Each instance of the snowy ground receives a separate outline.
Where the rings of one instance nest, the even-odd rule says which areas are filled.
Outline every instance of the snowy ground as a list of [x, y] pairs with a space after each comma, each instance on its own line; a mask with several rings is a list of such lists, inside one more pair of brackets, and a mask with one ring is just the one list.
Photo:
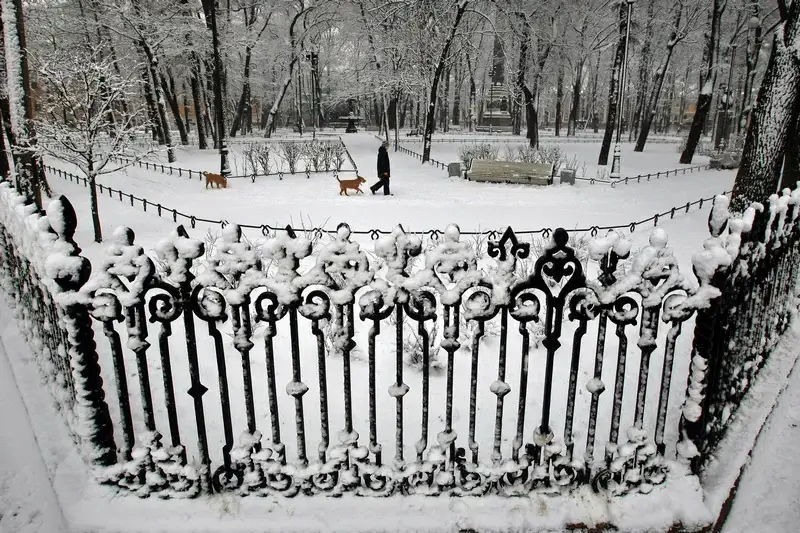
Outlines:
[[[18, 330], [4, 299], [0, 298], [0, 406], [0, 484], [0, 533], [67, 533], [65, 522], [53, 488], [50, 473], [42, 458], [42, 453], [30, 420], [31, 412], [38, 413], [25, 403], [18, 387], [27, 385], [35, 386], [14, 373], [9, 360], [9, 352], [5, 343], [9, 341], [15, 349], [20, 339]], [[13, 349], [10, 355], [17, 358], [25, 355], [27, 351]]]
[[[349, 197], [338, 196], [339, 188], [332, 174], [286, 176], [281, 182], [277, 177], [231, 180], [227, 190], [206, 190], [201, 180], [134, 168], [100, 178], [100, 183], [196, 217], [233, 222], [243, 225], [284, 227], [288, 222], [297, 228], [322, 227], [333, 230], [339, 222], [347, 221], [355, 231], [377, 229], [388, 231], [401, 222], [407, 231], [443, 230], [449, 222], [459, 224], [463, 232], [502, 229], [509, 225], [518, 231], [562, 226], [568, 229], [607, 225], [624, 225], [732, 188], [733, 173], [729, 171], [706, 171], [664, 178], [646, 183], [611, 186], [581, 182], [576, 185], [537, 187], [469, 182], [459, 178], [448, 178], [445, 172], [404, 154], [392, 153], [392, 197], [366, 195]], [[100, 199], [101, 218], [106, 236], [122, 223], [135, 229], [140, 243], [153, 243], [175, 226], [166, 210], [160, 220], [151, 206], [145, 214], [140, 207], [105, 196]], [[693, 210], [689, 215], [679, 213], [675, 221], [660, 221], [670, 234], [679, 259], [687, 258], [701, 245], [708, 210]], [[623, 176], [680, 168], [674, 144], [652, 144], [644, 154], [635, 154], [627, 143], [623, 151]], [[94, 255], [88, 213], [88, 191], [83, 187], [54, 176], [49, 179], [57, 192], [68, 196], [82, 217], [77, 238], [90, 256]], [[378, 141], [372, 134], [342, 135], [361, 173], [373, 184]], [[177, 166], [199, 170], [219, 168], [218, 156], [212, 151], [179, 148]], [[566, 151], [591, 165], [596, 162], [599, 144], [564, 144]], [[445, 161], [457, 160], [458, 144], [435, 143], [432, 156]], [[193, 236], [219, 232], [219, 225], [198, 224]], [[57, 160], [48, 163], [77, 173], [74, 167]], [[647, 233], [640, 227], [634, 236], [643, 246]], [[242, 144], [232, 144], [232, 158], [239, 157]], [[706, 164], [707, 158], [697, 156], [693, 164]], [[248, 237], [260, 236], [259, 230], [251, 230]]]
[[745, 533], [761, 531], [773, 533], [795, 533], [800, 523], [800, 456], [797, 452], [797, 444], [800, 439], [800, 365], [795, 364], [786, 389], [780, 397], [752, 452], [752, 457], [738, 486], [737, 495], [730, 513], [722, 528], [722, 533]]

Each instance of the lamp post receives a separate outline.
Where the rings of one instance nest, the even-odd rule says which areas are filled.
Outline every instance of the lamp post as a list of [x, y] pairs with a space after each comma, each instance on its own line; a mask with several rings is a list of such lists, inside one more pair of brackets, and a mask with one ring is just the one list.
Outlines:
[[625, 0], [627, 5], [626, 33], [623, 60], [618, 88], [617, 105], [617, 129], [612, 161], [612, 166], [610, 174], [610, 178], [615, 179], [620, 179], [621, 175], [621, 135], [623, 112], [623, 105], [625, 85], [626, 84], [628, 52], [630, 37], [630, 30], [632, 10], [635, 0]]
[[318, 96], [316, 90], [318, 77], [318, 52], [312, 50], [306, 53], [306, 59], [311, 63], [311, 79], [310, 83], [311, 87], [311, 93], [312, 103], [311, 107], [312, 119], [312, 126], [313, 138], [316, 139], [316, 130], [319, 126], [318, 122], [319, 114], [318, 106], [319, 106]]

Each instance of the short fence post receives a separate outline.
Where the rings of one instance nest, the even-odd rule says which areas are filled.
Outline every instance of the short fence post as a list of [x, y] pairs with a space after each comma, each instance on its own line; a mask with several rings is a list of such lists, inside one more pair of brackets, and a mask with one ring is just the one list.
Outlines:
[[[116, 463], [116, 446], [113, 435], [113, 425], [105, 396], [90, 314], [87, 304], [75, 298], [60, 298], [56, 295], [67, 336], [68, 350], [76, 394], [76, 411], [81, 427], [81, 441], [94, 466], [108, 466]], [[67, 257], [75, 268], [59, 269], [54, 279], [62, 294], [75, 293], [87, 282], [91, 272], [90, 260], [80, 255], [81, 251], [73, 239], [77, 224], [77, 219], [73, 206], [62, 196], [52, 202], [60, 204], [55, 210], [64, 218], [52, 229], [57, 233], [60, 253]]]

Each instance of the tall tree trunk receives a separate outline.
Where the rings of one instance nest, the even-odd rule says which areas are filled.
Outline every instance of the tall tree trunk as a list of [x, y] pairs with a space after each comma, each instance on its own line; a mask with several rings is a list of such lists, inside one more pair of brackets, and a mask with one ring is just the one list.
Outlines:
[[469, 0], [460, 0], [450, 32], [444, 45], [434, 72], [431, 88], [426, 120], [426, 126], [423, 138], [423, 146], [422, 163], [430, 161], [431, 142], [435, 124], [435, 114], [436, 98], [439, 82], [445, 65], [445, 61], [448, 55], [457, 30], [469, 3]]
[[[798, 119], [797, 99], [800, 95], [800, 2], [794, 1], [788, 9], [782, 28], [778, 28], [774, 34], [772, 51], [757, 98], [746, 135], [741, 164], [738, 170], [732, 191], [731, 212], [741, 213], [753, 202], [766, 203], [770, 195], [777, 192], [780, 181], [780, 172], [790, 139], [789, 134]], [[796, 137], [790, 141], [796, 144]]]
[[185, 124], [187, 134], [190, 134], [191, 125], [190, 112], [190, 108], [188, 100], [187, 88], [184, 80], [182, 86], [182, 99], [183, 113]]
[[7, 156], [7, 153], [5, 149], [5, 134], [4, 136], [5, 124], [1, 114], [0, 116], [0, 178], [7, 179], [10, 175], [11, 166]]
[[445, 72], [444, 76], [445, 80], [445, 84], [442, 99], [442, 105], [440, 117], [442, 132], [449, 132], [449, 100], [450, 84], [451, 70], [449, 66]]
[[156, 107], [155, 100], [153, 94], [149, 71], [145, 65], [141, 65], [140, 72], [140, 77], [142, 81], [142, 90], [147, 110], [148, 116], [152, 129], [152, 139], [161, 145], [165, 144], [163, 131]]
[[[24, 17], [21, 0], [1, 0], [0, 5], [0, 17], [6, 63], [6, 77], [9, 95], [10, 124], [13, 131], [16, 144], [12, 146], [16, 169], [18, 190], [33, 200], [40, 209], [42, 206], [42, 187], [49, 195], [49, 188], [45, 180], [41, 158], [36, 151], [37, 140], [33, 120], [33, 107], [24, 22]], [[17, 61], [8, 61], [8, 57], [15, 57]]]
[[598, 81], [599, 75], [600, 63], [602, 52], [598, 50], [593, 76], [591, 96], [591, 121], [593, 132], [598, 134], [599, 128], [599, 114], [597, 110]]
[[[518, 17], [523, 25], [523, 36], [519, 40], [519, 47], [516, 86], [518, 93], [523, 95], [523, 108], [527, 112], [527, 101], [522, 86], [526, 84], [528, 58], [529, 40], [528, 26], [524, 14], [518, 14]], [[521, 117], [513, 122], [513, 135], [521, 135]]]
[[705, 125], [707, 117], [711, 107], [716, 80], [716, 64], [720, 22], [727, 0], [712, 0], [711, 10], [709, 14], [708, 30], [706, 34], [705, 45], [703, 56], [704, 70], [700, 73], [699, 85], [700, 89], [691, 128], [683, 151], [679, 161], [682, 165], [691, 163]]
[[191, 75], [190, 82], [195, 118], [196, 126], [198, 134], [198, 145], [201, 150], [207, 149], [208, 147], [204, 118], [204, 101], [202, 96], [199, 67], [200, 69], [199, 59], [193, 50], [190, 54]]
[[576, 135], [576, 123], [580, 116], [580, 100], [582, 80], [584, 60], [580, 59], [575, 70], [575, 76], [572, 91], [572, 100], [569, 118], [568, 121], [568, 135]]
[[475, 131], [477, 118], [476, 111], [476, 92], [477, 94], [475, 79], [475, 73], [473, 69], [469, 53], [468, 50], [465, 54], [469, 80], [469, 92], [468, 125], [468, 130], [470, 133]]
[[564, 75], [563, 62], [559, 64], [557, 79], [556, 97], [555, 116], [555, 135], [556, 137], [560, 136], [561, 125], [562, 121], [562, 110]]
[[[779, 189], [789, 188], [793, 189], [797, 187], [800, 182], [800, 142], [796, 142], [800, 137], [800, 97], [796, 97], [794, 111], [794, 119], [791, 124], [787, 137], [788, 139], [781, 176], [781, 181]], [[800, 75], [797, 79], [800, 80]]]
[[176, 161], [174, 152], [172, 138], [166, 114], [165, 98], [159, 82], [158, 67], [158, 60], [149, 44], [144, 40], [140, 40], [139, 45], [144, 53], [147, 60], [146, 67], [148, 71], [156, 111], [158, 120], [161, 130], [161, 138], [159, 139], [167, 148], [168, 161], [172, 162]]
[[638, 84], [636, 92], [636, 97], [632, 122], [629, 131], [629, 141], [633, 140], [633, 136], [639, 129], [642, 116], [645, 112], [649, 87], [649, 74], [651, 69], [652, 53], [651, 41], [653, 40], [654, 14], [655, 0], [649, 0], [645, 19], [646, 21], [646, 29], [639, 60]]
[[460, 125], [461, 106], [461, 90], [463, 86], [464, 74], [464, 70], [463, 65], [460, 60], [456, 65], [454, 80], [453, 108], [452, 111], [452, 123], [455, 127]]
[[[756, 71], [763, 39], [761, 25], [759, 24], [753, 31], [751, 41], [751, 34], [748, 30], [747, 48], [745, 64], [746, 68], [741, 109], [737, 121], [737, 135], [745, 126], [747, 121], [747, 117], [750, 113], [753, 88], [755, 80]], [[756, 20], [759, 20], [760, 9], [758, 1], [750, 3], [751, 13], [751, 17]]]
[[288, 88], [291, 83], [294, 67], [297, 61], [296, 57], [290, 61], [289, 68], [289, 72], [285, 78], [279, 89], [274, 102], [269, 111], [267, 117], [267, 122], [265, 127], [264, 136], [269, 138], [274, 131], [277, 125], [275, 120], [280, 106], [284, 98]]
[[[180, 112], [180, 108], [177, 95], [174, 91], [174, 80], [171, 85], [170, 85], [163, 73], [160, 76], [160, 80], [163, 93], [173, 115], [179, 134], [181, 140], [181, 144], [185, 146], [189, 144], [188, 133]], [[172, 75], [170, 71], [169, 76], [172, 80]]]
[[241, 126], [243, 114], [249, 101], [250, 87], [250, 68], [252, 51], [250, 46], [247, 46], [245, 54], [242, 91], [235, 112], [231, 127], [230, 136], [234, 138]]
[[93, 158], [90, 156], [87, 161], [88, 177], [90, 192], [90, 209], [93, 227], [94, 236], [94, 240], [97, 244], [102, 242], [102, 228], [99, 213], [98, 196], [97, 192], [96, 175], [94, 171], [94, 165]]
[[682, 16], [682, 10], [680, 6], [676, 10], [676, 17], [671, 35], [667, 44], [667, 53], [663, 62], [656, 72], [653, 82], [653, 88], [645, 110], [635, 149], [636, 152], [642, 152], [645, 146], [649, 132], [658, 109], [658, 103], [664, 80], [667, 72], [674, 48], [677, 44], [679, 39], [678, 30]]
[[608, 164], [608, 158], [611, 146], [611, 143], [617, 121], [618, 115], [622, 110], [618, 108], [620, 94], [623, 89], [621, 86], [621, 80], [626, 44], [626, 24], [627, 6], [625, 2], [620, 2], [618, 19], [619, 29], [619, 37], [610, 79], [609, 82], [608, 99], [605, 130], [600, 153], [597, 164], [603, 166]]
[[212, 35], [214, 105], [217, 135], [217, 145], [220, 157], [220, 173], [224, 178], [231, 174], [228, 159], [228, 150], [226, 138], [224, 96], [226, 91], [225, 86], [225, 79], [220, 48], [216, 16], [217, 0], [204, 0], [205, 15], [210, 18], [209, 24]]
[[[518, 68], [515, 80], [518, 89], [522, 92], [525, 111], [527, 129], [526, 136], [531, 147], [538, 147], [539, 143], [538, 128], [538, 117], [536, 107], [536, 95], [540, 78], [553, 43], [548, 42], [538, 51], [537, 62], [537, 70], [534, 77], [532, 87], [528, 87], [525, 81], [527, 69]], [[527, 64], [527, 58], [530, 46], [530, 36], [531, 28], [525, 14], [521, 12], [516, 13], [517, 20], [520, 25], [519, 65]], [[554, 25], [553, 30], [554, 37], [556, 33]]]

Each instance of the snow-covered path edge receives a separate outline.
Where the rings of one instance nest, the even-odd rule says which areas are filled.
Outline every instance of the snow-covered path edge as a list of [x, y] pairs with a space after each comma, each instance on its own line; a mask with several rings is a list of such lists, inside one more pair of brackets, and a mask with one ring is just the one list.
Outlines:
[[34, 428], [31, 413], [39, 413], [48, 407], [40, 404], [30, 394], [27, 400], [23, 398], [22, 388], [37, 388], [39, 381], [34, 361], [17, 362], [16, 368], [12, 368], [11, 359], [22, 354], [12, 352], [11, 346], [17, 346], [19, 333], [12, 315], [4, 299], [0, 297], [0, 406], [0, 436], [0, 494], [0, 531], [23, 533], [67, 533], [68, 529], [60, 504], [52, 485], [53, 464], [47, 464], [44, 458], [48, 455], [42, 448], [42, 442]]
[[717, 519], [713, 530], [718, 531], [725, 521], [737, 492], [738, 485], [760, 436], [781, 395], [788, 385], [790, 374], [800, 358], [800, 315], [795, 314], [791, 327], [785, 332], [762, 368], [736, 413], [714, 456], [701, 476], [705, 497], [705, 505]]

